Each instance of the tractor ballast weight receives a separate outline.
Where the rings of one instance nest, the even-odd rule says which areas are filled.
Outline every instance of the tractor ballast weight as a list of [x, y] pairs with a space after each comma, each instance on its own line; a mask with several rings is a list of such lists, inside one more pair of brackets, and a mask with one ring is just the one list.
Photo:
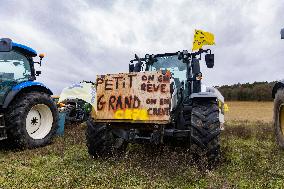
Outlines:
[[222, 123], [224, 123], [224, 98], [217, 89], [205, 87], [201, 85], [202, 75], [200, 68], [199, 61], [202, 53], [207, 53], [206, 58], [207, 67], [211, 69], [214, 65], [214, 55], [211, 54], [211, 50], [203, 50], [201, 49], [197, 52], [190, 53], [185, 50], [181, 52], [160, 54], [152, 55], [146, 54], [144, 58], [139, 58], [136, 54], [134, 60], [131, 60], [129, 66], [129, 73], [111, 74], [97, 76], [96, 87], [97, 91], [97, 106], [95, 111], [87, 122], [88, 127], [86, 133], [88, 151], [91, 156], [95, 157], [113, 154], [115, 152], [123, 152], [129, 142], [134, 143], [167, 144], [172, 145], [181, 144], [190, 147], [192, 153], [198, 156], [206, 157], [210, 162], [215, 162], [219, 156], [219, 138]]
[[37, 63], [41, 64], [41, 61], [44, 55], [40, 55], [40, 62], [34, 62], [33, 58], [37, 56], [37, 52], [31, 48], [21, 44], [15, 43], [10, 39], [4, 38], [0, 40], [0, 120], [0, 140], [7, 139], [14, 145], [21, 148], [32, 148], [42, 146], [50, 143], [58, 127], [58, 114], [56, 106], [51, 99], [52, 91], [42, 83], [36, 81], [36, 76], [40, 75], [40, 71], [35, 71], [34, 64]]

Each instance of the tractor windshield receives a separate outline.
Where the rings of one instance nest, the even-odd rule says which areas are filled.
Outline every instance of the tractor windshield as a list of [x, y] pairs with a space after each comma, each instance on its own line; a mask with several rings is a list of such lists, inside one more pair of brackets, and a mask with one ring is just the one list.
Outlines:
[[178, 57], [179, 56], [165, 56], [161, 57], [157, 57], [157, 60], [153, 65], [149, 67], [149, 71], [168, 70], [171, 72], [172, 78], [174, 78], [175, 84], [176, 86], [180, 86], [180, 84], [181, 82], [186, 80], [187, 79], [186, 75], [186, 71], [187, 69], [186, 64], [181, 61], [183, 60], [179, 60]]
[[0, 82], [16, 82], [20, 82], [29, 80], [31, 76], [31, 70], [29, 60], [23, 55], [15, 51], [11, 51], [9, 52], [0, 52]]

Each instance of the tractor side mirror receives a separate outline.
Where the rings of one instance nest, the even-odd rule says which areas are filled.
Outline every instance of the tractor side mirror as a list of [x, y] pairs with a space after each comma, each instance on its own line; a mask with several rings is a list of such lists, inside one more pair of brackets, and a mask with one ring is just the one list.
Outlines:
[[194, 75], [198, 73], [200, 73], [200, 68], [199, 59], [195, 58], [193, 58], [192, 61], [192, 71]]
[[133, 64], [129, 64], [129, 72], [134, 72], [135, 65]]
[[213, 68], [214, 66], [214, 54], [206, 54], [205, 57], [205, 61], [208, 68]]
[[284, 39], [284, 28], [280, 30], [282, 31], [280, 32], [281, 34], [281, 39]]
[[36, 71], [35, 75], [38, 76], [41, 74], [41, 71]]

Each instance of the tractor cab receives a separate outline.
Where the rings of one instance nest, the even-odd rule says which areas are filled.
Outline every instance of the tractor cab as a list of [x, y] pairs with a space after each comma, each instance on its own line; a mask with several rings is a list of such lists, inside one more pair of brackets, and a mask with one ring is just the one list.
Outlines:
[[201, 60], [201, 54], [206, 52], [205, 58], [206, 64], [208, 68], [213, 68], [214, 64], [214, 54], [211, 54], [211, 50], [202, 50], [202, 49], [197, 52], [191, 53], [190, 54], [187, 50], [179, 51], [175, 53], [169, 53], [152, 55], [146, 54], [144, 58], [140, 58], [135, 54], [135, 59], [131, 60], [129, 66], [129, 72], [159, 71], [163, 72], [171, 77], [171, 85], [172, 105], [173, 110], [176, 105], [185, 100], [185, 97], [188, 97], [192, 94], [201, 92], [201, 85], [202, 73], [200, 70], [200, 65], [199, 60]]
[[7, 94], [14, 86], [23, 82], [32, 81], [36, 80], [36, 75], [40, 75], [40, 71], [35, 72], [34, 65], [33, 57], [37, 56], [37, 52], [31, 48], [23, 45], [12, 42], [10, 39], [5, 38], [0, 40], [0, 105], [2, 105]]

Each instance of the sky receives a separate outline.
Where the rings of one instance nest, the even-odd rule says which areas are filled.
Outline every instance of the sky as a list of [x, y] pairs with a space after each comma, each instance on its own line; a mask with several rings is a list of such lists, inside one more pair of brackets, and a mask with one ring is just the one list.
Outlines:
[[44, 83], [53, 90], [55, 94], [59, 94], [63, 88], [83, 80], [95, 81], [97, 74], [116, 73], [128, 72], [129, 60], [133, 59], [135, 53], [143, 57], [146, 53], [150, 54], [181, 51], [186, 49], [191, 50], [193, 40], [194, 30], [199, 29], [211, 32], [215, 35], [215, 46], [210, 47], [215, 55], [215, 67], [211, 69], [206, 68], [205, 62], [201, 60], [201, 68], [204, 76], [203, 83], [210, 86], [259, 81], [274, 81], [284, 78], [284, 40], [280, 40], [280, 31], [284, 26], [284, 1], [277, 0], [174, 0], [86, 0], [60, 1], [56, 0], [0, 0], [0, 37], [7, 37], [18, 43], [24, 44], [33, 48], [39, 53], [46, 53], [41, 67], [35, 67], [43, 72], [37, 80]]

